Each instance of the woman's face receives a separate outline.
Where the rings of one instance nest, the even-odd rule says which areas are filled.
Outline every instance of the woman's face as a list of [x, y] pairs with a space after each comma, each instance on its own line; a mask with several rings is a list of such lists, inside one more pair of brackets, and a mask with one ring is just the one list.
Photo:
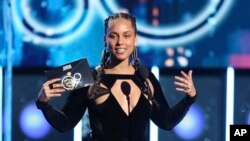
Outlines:
[[111, 21], [109, 24], [107, 29], [107, 33], [104, 40], [111, 54], [112, 59], [116, 59], [119, 61], [127, 60], [132, 53], [134, 49], [136, 40], [136, 34], [131, 22], [132, 21], [122, 18], [118, 18], [116, 19]]

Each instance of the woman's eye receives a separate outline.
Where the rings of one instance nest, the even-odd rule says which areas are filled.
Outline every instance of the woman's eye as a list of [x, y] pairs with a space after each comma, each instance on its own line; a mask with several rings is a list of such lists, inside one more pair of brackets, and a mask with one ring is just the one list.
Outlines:
[[116, 38], [116, 35], [110, 34], [109, 37], [112, 38]]
[[132, 35], [124, 35], [125, 38], [128, 38]]

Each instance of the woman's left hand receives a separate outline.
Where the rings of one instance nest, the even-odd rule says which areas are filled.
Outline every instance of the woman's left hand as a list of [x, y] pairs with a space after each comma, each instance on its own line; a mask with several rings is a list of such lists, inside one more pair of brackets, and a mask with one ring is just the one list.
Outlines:
[[183, 76], [179, 77], [181, 76], [175, 76], [175, 80], [178, 80], [174, 82], [177, 86], [176, 90], [182, 92], [186, 93], [187, 94], [192, 97], [196, 95], [196, 91], [195, 87], [193, 83], [192, 75], [192, 71], [191, 69], [188, 73], [188, 74], [183, 71], [181, 71], [181, 75]]

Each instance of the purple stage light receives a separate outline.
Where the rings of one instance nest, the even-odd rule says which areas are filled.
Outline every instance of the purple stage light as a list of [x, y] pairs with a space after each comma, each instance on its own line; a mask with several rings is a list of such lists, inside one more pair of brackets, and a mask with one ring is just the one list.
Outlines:
[[46, 136], [49, 132], [51, 128], [51, 127], [45, 119], [41, 111], [37, 109], [34, 103], [30, 103], [26, 105], [21, 113], [19, 122], [21, 129], [25, 135], [29, 137], [29, 138], [36, 139], [42, 138]]
[[202, 111], [198, 106], [194, 104], [194, 105], [191, 106], [189, 111], [182, 121], [174, 128], [174, 132], [180, 137], [184, 139], [194, 139], [200, 135], [203, 130], [204, 126], [204, 115]]

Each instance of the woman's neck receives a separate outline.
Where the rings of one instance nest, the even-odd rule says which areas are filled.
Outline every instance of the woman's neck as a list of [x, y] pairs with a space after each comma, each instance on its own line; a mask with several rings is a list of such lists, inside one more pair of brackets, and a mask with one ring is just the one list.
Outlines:
[[131, 63], [127, 61], [122, 61], [124, 62], [117, 63], [113, 63], [111, 62], [105, 70], [105, 73], [110, 74], [134, 74], [135, 69], [134, 68]]

